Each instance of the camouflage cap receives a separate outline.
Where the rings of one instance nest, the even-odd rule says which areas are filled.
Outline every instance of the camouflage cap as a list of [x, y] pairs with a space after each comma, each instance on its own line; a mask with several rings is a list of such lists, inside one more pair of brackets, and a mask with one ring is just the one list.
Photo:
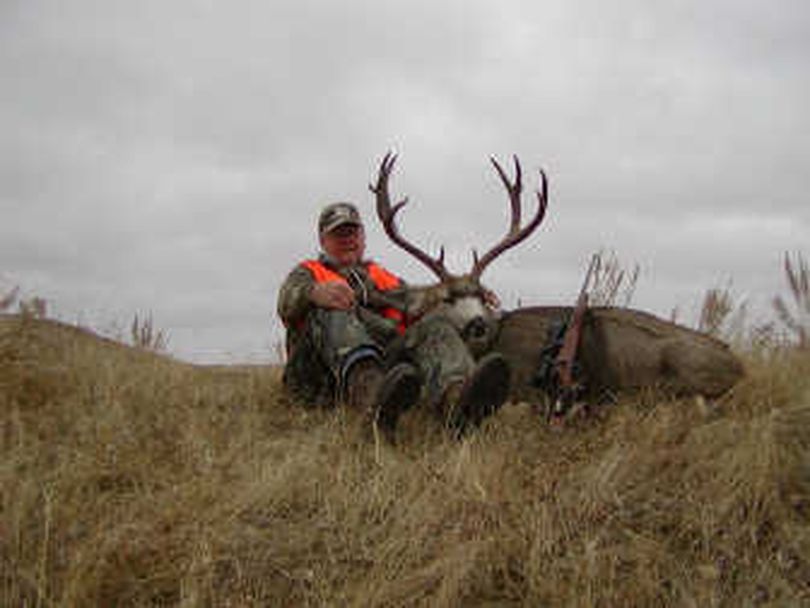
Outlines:
[[338, 202], [326, 206], [321, 212], [318, 223], [318, 228], [320, 233], [329, 232], [342, 225], [347, 224], [362, 225], [362, 221], [359, 213], [357, 209], [353, 204], [345, 202]]

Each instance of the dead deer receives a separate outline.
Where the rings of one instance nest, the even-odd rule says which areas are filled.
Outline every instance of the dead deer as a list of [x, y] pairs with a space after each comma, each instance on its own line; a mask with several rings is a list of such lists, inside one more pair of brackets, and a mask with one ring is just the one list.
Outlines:
[[389, 152], [381, 161], [376, 184], [369, 187], [376, 196], [376, 212], [386, 234], [392, 241], [426, 266], [439, 279], [436, 284], [412, 287], [408, 294], [407, 315], [410, 320], [415, 320], [431, 312], [440, 311], [450, 319], [465, 338], [472, 351], [477, 355], [491, 344], [497, 329], [499, 302], [494, 293], [481, 284], [480, 277], [489, 264], [502, 253], [523, 241], [538, 228], [544, 219], [547, 206], [547, 179], [544, 172], [540, 171], [540, 188], [536, 191], [537, 207], [530, 221], [522, 227], [521, 208], [522, 174], [519, 160], [514, 156], [515, 178], [512, 182], [495, 158], [490, 159], [509, 195], [511, 208], [511, 221], [508, 233], [481, 257], [473, 249], [473, 266], [469, 273], [457, 275], [448, 271], [444, 262], [444, 247], [435, 258], [400, 235], [396, 223], [396, 215], [408, 202], [407, 196], [392, 206], [388, 190], [388, 182], [397, 157]]
[[[582, 396], [588, 402], [611, 400], [624, 393], [654, 387], [674, 396], [700, 395], [711, 398], [718, 397], [728, 391], [743, 376], [743, 367], [739, 359], [725, 343], [711, 336], [662, 319], [646, 312], [623, 307], [596, 307], [587, 309], [584, 316], [577, 361], [578, 373], [585, 390]], [[512, 399], [536, 402], [544, 392], [542, 345], [548, 345], [557, 327], [572, 316], [572, 306], [538, 306], [521, 308], [505, 313], [499, 323], [499, 331], [491, 346], [505, 355], [512, 368]]]
[[[572, 307], [538, 307], [520, 308], [504, 313], [500, 311], [497, 297], [481, 283], [481, 274], [498, 256], [527, 239], [542, 224], [548, 205], [548, 178], [540, 169], [540, 185], [536, 191], [537, 207], [525, 226], [522, 221], [522, 171], [518, 158], [514, 157], [515, 175], [512, 181], [495, 158], [490, 159], [507, 192], [511, 211], [511, 220], [506, 235], [481, 257], [474, 249], [471, 271], [462, 275], [450, 274], [444, 263], [444, 247], [435, 258], [403, 237], [396, 226], [396, 215], [408, 202], [407, 197], [392, 205], [388, 190], [388, 182], [397, 157], [389, 152], [381, 161], [376, 183], [369, 187], [375, 195], [377, 216], [389, 238], [432, 271], [439, 281], [435, 284], [409, 289], [407, 316], [412, 320], [439, 310], [453, 321], [476, 356], [491, 348], [503, 353], [513, 368], [512, 396], [516, 399], [537, 399], [544, 389], [537, 376], [543, 364], [542, 357], [556, 326], [571, 317]], [[669, 389], [680, 395], [718, 396], [731, 388], [743, 374], [740, 362], [725, 343], [708, 336], [634, 309], [602, 307], [587, 310], [583, 323], [579, 352], [579, 373], [584, 379], [587, 395], [596, 399], [625, 391], [657, 386]]]

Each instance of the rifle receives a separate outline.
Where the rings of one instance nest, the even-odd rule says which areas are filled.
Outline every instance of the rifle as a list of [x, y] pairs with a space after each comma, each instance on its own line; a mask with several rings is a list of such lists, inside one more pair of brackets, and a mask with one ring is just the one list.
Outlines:
[[588, 304], [588, 288], [592, 276], [599, 264], [599, 255], [593, 255], [575, 306], [570, 316], [563, 338], [562, 346], [554, 362], [556, 374], [556, 398], [552, 407], [549, 411], [549, 417], [564, 415], [571, 407], [582, 392], [583, 387], [575, 376], [575, 369], [577, 353], [580, 341], [583, 321]]

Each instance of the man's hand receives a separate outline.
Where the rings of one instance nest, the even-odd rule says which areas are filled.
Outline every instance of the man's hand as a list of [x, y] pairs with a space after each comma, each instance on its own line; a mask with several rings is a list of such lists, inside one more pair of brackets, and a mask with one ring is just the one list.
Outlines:
[[499, 310], [501, 306], [500, 300], [496, 294], [486, 287], [482, 288], [482, 294], [484, 303], [492, 312]]
[[355, 303], [355, 293], [348, 284], [340, 281], [327, 281], [329, 282], [317, 283], [311, 288], [309, 298], [316, 306], [329, 309], [348, 310], [354, 307]]

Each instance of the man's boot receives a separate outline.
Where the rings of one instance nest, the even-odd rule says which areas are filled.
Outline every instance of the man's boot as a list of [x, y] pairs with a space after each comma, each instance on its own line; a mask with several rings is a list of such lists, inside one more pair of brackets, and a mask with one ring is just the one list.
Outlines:
[[417, 370], [410, 363], [400, 363], [391, 368], [385, 375], [376, 396], [375, 421], [388, 440], [393, 443], [395, 430], [400, 416], [416, 404], [420, 396], [421, 390], [421, 382]]
[[349, 372], [347, 386], [347, 403], [369, 417], [372, 422], [376, 424], [388, 440], [392, 441], [400, 415], [412, 407], [417, 401], [420, 395], [421, 385], [417, 371], [411, 364], [400, 363], [384, 373], [375, 359], [358, 362]]
[[511, 372], [508, 363], [500, 353], [492, 352], [481, 358], [472, 372], [465, 380], [452, 384], [445, 389], [443, 397], [444, 408], [447, 413], [447, 424], [451, 432], [456, 438], [460, 438], [472, 428], [476, 428], [488, 417], [495, 413], [508, 398]]
[[377, 358], [367, 358], [354, 363], [350, 366], [346, 375], [344, 392], [346, 404], [356, 411], [365, 413], [374, 410], [375, 399], [383, 378], [383, 373]]

